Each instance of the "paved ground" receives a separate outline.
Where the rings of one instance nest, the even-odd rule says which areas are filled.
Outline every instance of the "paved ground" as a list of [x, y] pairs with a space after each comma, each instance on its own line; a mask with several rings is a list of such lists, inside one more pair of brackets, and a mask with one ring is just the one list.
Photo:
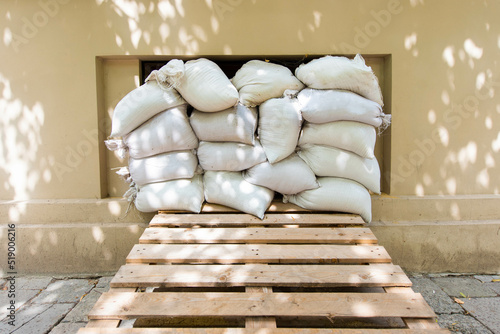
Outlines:
[[[45, 333], [57, 334], [66, 333], [74, 333], [86, 324], [86, 315], [101, 294], [108, 289], [111, 277], [102, 277], [89, 279], [75, 278], [30, 277], [18, 277], [15, 282], [16, 302], [15, 326], [9, 325], [9, 296], [10, 282], [5, 279], [0, 280], [0, 333], [32, 334]], [[413, 288], [416, 292], [420, 292], [438, 315], [438, 321], [441, 326], [449, 329], [453, 332], [464, 333], [491, 333], [500, 334], [500, 276], [485, 275], [465, 276], [415, 275], [410, 277], [414, 284]]]

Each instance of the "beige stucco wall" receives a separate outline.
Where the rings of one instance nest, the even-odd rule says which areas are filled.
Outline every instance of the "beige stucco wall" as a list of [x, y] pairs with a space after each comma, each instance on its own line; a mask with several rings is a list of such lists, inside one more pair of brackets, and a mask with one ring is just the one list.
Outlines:
[[[75, 199], [96, 200], [108, 194], [108, 175], [112, 178], [113, 161], [102, 170], [109, 158], [99, 148], [107, 130], [99, 121], [108, 111], [104, 106], [115, 103], [138, 83], [138, 59], [154, 55], [240, 55], [361, 54], [384, 56], [390, 66], [392, 126], [384, 154], [390, 157], [389, 173], [383, 177], [390, 185], [389, 204], [378, 196], [374, 202], [374, 217], [392, 220], [398, 219], [383, 210], [399, 198], [429, 198], [424, 216], [433, 218], [433, 211], [439, 211], [440, 220], [464, 220], [485, 209], [492, 220], [492, 201], [499, 203], [500, 181], [500, 63], [500, 1], [409, 0], [332, 1], [324, 0], [173, 0], [167, 1], [99, 0], [0, 1], [0, 200], [5, 214], [0, 219], [21, 222], [34, 215], [29, 210], [34, 200]], [[65, 208], [52, 201], [47, 204], [48, 210], [59, 211], [60, 220], [77, 215], [78, 205]], [[123, 205], [111, 206], [108, 211], [113, 218], [124, 215]], [[405, 220], [417, 220], [421, 217], [417, 204], [408, 213]], [[111, 80], [114, 87], [105, 85]]]
[[392, 54], [393, 106], [391, 195], [498, 194], [500, 184], [498, 155], [500, 148], [498, 125], [500, 120], [499, 23], [496, 16], [500, 9], [499, 1], [405, 1], [391, 0], [369, 1], [246, 1], [237, 0], [187, 1], [160, 1], [158, 5], [148, 1], [118, 1], [42, 0], [38, 1], [1, 1], [2, 64], [0, 68], [2, 126], [1, 199], [92, 198], [100, 196], [98, 150], [94, 140], [97, 128], [96, 75], [96, 56], [179, 54], [322, 54], [335, 53]]

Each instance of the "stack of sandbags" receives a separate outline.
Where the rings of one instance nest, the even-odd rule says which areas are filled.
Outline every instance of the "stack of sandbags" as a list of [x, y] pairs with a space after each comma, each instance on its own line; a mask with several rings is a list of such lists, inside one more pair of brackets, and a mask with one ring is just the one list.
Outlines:
[[318, 189], [306, 191], [294, 196], [286, 196], [285, 200], [308, 209], [349, 212], [360, 214], [366, 222], [371, 221], [371, 199], [369, 191], [380, 194], [380, 169], [374, 154], [374, 148], [376, 140], [376, 128], [386, 126], [389, 120], [382, 112], [382, 97], [377, 79], [370, 67], [366, 66], [362, 57], [358, 55], [352, 60], [344, 57], [327, 56], [299, 66], [294, 74], [308, 86], [298, 94], [298, 99], [305, 124], [300, 135], [298, 155], [307, 163], [317, 177], [320, 184]]
[[[287, 67], [258, 60], [252, 60], [243, 65], [231, 80], [239, 94], [239, 104], [231, 110], [221, 111], [212, 116], [195, 110], [191, 117], [191, 123], [201, 141], [198, 151], [199, 162], [204, 169], [205, 195], [207, 202], [222, 204], [263, 218], [265, 212], [274, 197], [274, 192], [294, 193], [317, 186], [314, 174], [298, 156], [292, 157], [297, 143], [302, 121], [295, 95], [304, 86]], [[297, 173], [297, 163], [301, 163], [300, 167], [309, 171], [306, 178], [295, 184], [289, 182], [289, 177]], [[299, 183], [313, 184], [313, 186], [298, 188]], [[284, 93], [289, 90], [294, 90], [292, 94]], [[259, 137], [254, 137], [256, 129]]]
[[[295, 70], [296, 77], [288, 67], [254, 59], [244, 64], [230, 80], [214, 62], [203, 58], [184, 63], [175, 59], [150, 75], [143, 86], [128, 95], [118, 104], [113, 117], [113, 138], [122, 136], [123, 140], [108, 140], [107, 147], [129, 151], [129, 167], [118, 172], [129, 179], [133, 186], [128, 193], [140, 211], [173, 210], [200, 211], [203, 201], [227, 206], [263, 218], [276, 192], [282, 194], [285, 202], [289, 201], [307, 209], [358, 213], [367, 221], [371, 221], [371, 203], [370, 192], [380, 193], [380, 170], [374, 155], [376, 129], [387, 126], [389, 119], [382, 112], [382, 99], [377, 79], [361, 57], [357, 56], [352, 60], [342, 57], [327, 56], [302, 65]], [[127, 112], [134, 121], [128, 123], [120, 119], [122, 105], [128, 105], [129, 95], [138, 95], [150, 102]], [[115, 127], [122, 127], [126, 130], [115, 131]]]
[[255, 137], [257, 125], [257, 109], [245, 107], [240, 103], [225, 110], [214, 112], [205, 112], [194, 109], [190, 117], [190, 122], [193, 129], [200, 142], [198, 150], [198, 154], [200, 165], [204, 170], [239, 171], [246, 169], [253, 166], [258, 163], [265, 161], [266, 158], [262, 147], [259, 142]]
[[258, 117], [256, 107], [247, 107], [239, 103], [229, 108], [215, 112], [206, 112], [194, 109], [190, 117], [191, 124], [200, 141], [197, 153], [200, 165], [205, 171], [204, 177], [205, 193], [206, 202], [224, 205], [263, 218], [265, 212], [274, 197], [274, 192], [268, 189], [250, 184], [242, 178], [241, 171], [267, 160], [263, 149], [255, 135]]
[[[146, 212], [161, 210], [186, 210], [200, 213], [204, 199], [204, 192], [201, 171], [198, 167], [198, 161], [195, 151], [199, 143], [189, 121], [186, 101], [201, 110], [211, 112], [227, 108], [235, 104], [238, 99], [237, 91], [219, 67], [205, 58], [184, 63], [180, 60], [173, 60], [157, 71], [153, 71], [146, 80], [146, 84], [135, 90], [144, 90], [143, 86], [153, 84], [157, 89], [177, 95], [182, 102], [177, 107], [165, 109], [143, 123], [137, 122], [130, 133], [117, 133], [113, 131], [111, 136], [122, 136], [122, 140], [107, 140], [108, 148], [126, 150], [129, 155], [128, 171], [123, 169], [118, 172], [131, 182], [131, 188], [126, 195], [129, 199], [133, 200], [137, 209]], [[127, 105], [127, 96], [118, 104], [113, 117], [113, 125], [120, 122], [116, 121], [115, 115], [120, 115], [120, 105]], [[144, 111], [144, 105], [138, 104], [133, 115], [141, 115]], [[137, 117], [141, 122], [147, 117]]]
[[313, 189], [318, 187], [314, 173], [295, 152], [302, 123], [302, 119], [298, 102], [295, 96], [296, 92], [287, 90], [284, 97], [270, 99], [261, 104], [259, 108], [259, 121], [258, 134], [267, 159], [263, 162], [245, 171], [242, 176], [251, 183], [269, 188], [282, 194], [295, 194], [308, 189]]
[[107, 140], [108, 148], [118, 147], [128, 153], [128, 167], [121, 169], [118, 173], [123, 176], [131, 183], [131, 187], [127, 193], [129, 200], [134, 201], [138, 210], [145, 212], [174, 208], [199, 212], [203, 201], [203, 190], [200, 178], [196, 173], [198, 162], [194, 149], [198, 147], [198, 140], [190, 126], [187, 115], [187, 104], [162, 111], [154, 116], [124, 136], [122, 140]]
[[317, 188], [318, 184], [313, 172], [295, 152], [302, 123], [302, 118], [296, 95], [304, 86], [287, 67], [280, 65], [258, 60], [253, 60], [244, 64], [236, 73], [232, 80], [233, 84], [239, 89], [240, 103], [250, 106], [258, 106], [259, 114], [258, 131], [258, 138], [264, 150], [266, 160], [244, 171], [243, 178], [252, 184], [265, 187], [282, 194], [295, 194], [304, 190]]

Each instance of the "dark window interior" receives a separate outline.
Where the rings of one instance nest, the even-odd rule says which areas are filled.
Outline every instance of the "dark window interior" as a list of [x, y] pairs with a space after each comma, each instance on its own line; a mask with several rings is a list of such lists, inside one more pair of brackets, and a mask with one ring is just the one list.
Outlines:
[[320, 57], [324, 55], [289, 55], [285, 56], [281, 55], [275, 56], [198, 56], [194, 57], [178, 56], [173, 56], [160, 60], [145, 60], [141, 61], [141, 82], [144, 82], [145, 78], [154, 70], [158, 70], [170, 60], [173, 59], [180, 59], [184, 61], [201, 58], [206, 58], [211, 60], [218, 64], [220, 68], [224, 71], [228, 78], [232, 78], [237, 71], [242, 65], [251, 60], [258, 60], [267, 61], [285, 66], [289, 68], [294, 73], [296, 67], [303, 63], [307, 62], [313, 59]]

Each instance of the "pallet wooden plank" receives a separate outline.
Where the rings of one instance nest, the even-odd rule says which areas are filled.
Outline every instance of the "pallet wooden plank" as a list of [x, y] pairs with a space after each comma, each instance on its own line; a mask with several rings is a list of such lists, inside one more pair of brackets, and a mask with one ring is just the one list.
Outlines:
[[334, 228], [330, 227], [316, 228], [247, 228], [198, 228], [194, 229], [184, 228], [147, 228], [140, 238], [140, 243], [144, 244], [153, 243], [256, 243], [338, 243], [344, 244], [349, 243], [376, 243], [377, 239], [369, 228]]
[[434, 318], [430, 319], [423, 319], [407, 318], [403, 318], [403, 320], [409, 328], [414, 329], [433, 329], [440, 328], [439, 324], [438, 324]]
[[390, 262], [391, 258], [383, 246], [376, 245], [303, 245], [299, 247], [295, 245], [253, 244], [188, 244], [184, 245], [176, 244], [140, 244], [134, 246], [127, 257], [127, 263], [379, 263]]
[[93, 328], [91, 329], [98, 328], [116, 328], [119, 326], [120, 322], [120, 320], [89, 320], [87, 324], [86, 323], [86, 328]]
[[89, 319], [127, 319], [151, 317], [194, 316], [228, 316], [232, 317], [265, 316], [316, 316], [365, 318], [370, 317], [407, 317], [418, 318], [433, 317], [434, 313], [420, 294], [412, 293], [246, 293], [200, 293], [194, 292], [188, 293], [155, 292], [151, 293], [104, 293], [95, 305], [88, 315]]
[[[266, 211], [275, 213], [298, 212], [302, 212], [306, 213], [313, 212], [312, 210], [308, 210], [291, 203], [284, 203], [280, 200], [273, 200], [269, 207]], [[203, 205], [200, 213], [204, 214], [211, 213], [222, 213], [239, 214], [243, 213], [240, 211], [223, 205], [205, 202]], [[168, 214], [177, 213], [188, 213], [188, 211], [180, 210], [163, 210], [159, 213], [170, 213]], [[329, 212], [330, 214], [333, 212]]]
[[349, 214], [320, 214], [316, 213], [312, 214], [304, 213], [270, 214], [266, 214], [263, 220], [251, 215], [245, 214], [166, 214], [159, 214], [154, 216], [149, 225], [150, 227], [173, 226], [185, 227], [194, 225], [207, 226], [220, 226], [218, 227], [231, 226], [266, 225], [267, 226], [280, 225], [298, 225], [302, 226], [329, 225], [364, 225], [365, 223], [359, 215]]
[[[407, 318], [403, 318], [403, 320], [408, 327], [412, 329], [433, 329], [440, 328], [438, 324], [434, 319], [438, 317], [435, 314], [432, 319], [427, 319]], [[387, 287], [383, 289], [388, 293], [407, 293], [413, 291], [410, 287]]]
[[363, 328], [359, 329], [353, 328], [346, 329], [338, 328], [319, 329], [317, 328], [278, 328], [274, 329], [268, 328], [264, 329], [240, 328], [121, 328], [113, 329], [83, 328], [78, 331], [78, 334], [138, 334], [142, 333], [155, 334], [394, 334], [398, 333], [405, 334], [438, 334], [451, 333], [445, 329], [424, 330], [402, 329], [404, 328], [394, 329], [375, 329]]
[[[302, 212], [309, 213], [314, 211], [302, 208], [294, 204], [290, 203], [283, 203], [282, 200], [273, 200], [270, 205], [266, 212], [280, 213], [293, 212]], [[203, 213], [222, 212], [231, 212], [233, 211], [240, 212], [236, 210], [222, 205], [210, 203], [204, 203], [202, 210]]]
[[143, 265], [125, 265], [120, 268], [110, 283], [111, 287], [207, 287], [230, 286], [276, 286], [295, 287], [299, 286], [306, 287], [377, 287], [400, 286], [412, 286], [411, 282], [401, 268], [392, 264], [354, 265], [275, 265], [259, 264], [237, 265], [201, 265], [173, 265], [169, 266], [159, 265], [155, 266]]
[[[90, 328], [117, 328], [120, 324], [121, 320], [115, 320], [117, 319], [109, 320], [94, 320], [90, 319], [85, 327]], [[112, 287], [108, 290], [111, 292], [135, 292], [137, 288], [133, 287], [124, 287], [114, 288]]]

